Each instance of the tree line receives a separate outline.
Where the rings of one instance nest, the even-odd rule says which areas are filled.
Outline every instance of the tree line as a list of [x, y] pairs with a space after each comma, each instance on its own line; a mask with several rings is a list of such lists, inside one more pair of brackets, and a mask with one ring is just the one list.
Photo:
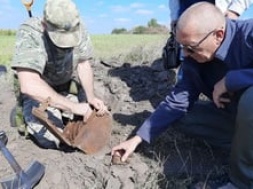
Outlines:
[[[166, 26], [158, 24], [156, 19], [152, 18], [147, 24], [147, 26], [142, 26], [142, 25], [134, 27], [133, 29], [129, 30], [128, 30], [124, 28], [116, 28], [112, 30], [111, 34], [166, 34], [170, 31], [169, 30]], [[5, 35], [9, 36], [16, 35], [16, 30], [12, 30], [8, 29], [9, 30], [0, 29], [0, 35]]]
[[111, 34], [167, 34], [169, 31], [167, 27], [163, 25], [158, 24], [156, 19], [152, 18], [147, 24], [147, 26], [141, 26], [141, 25], [134, 28], [128, 31], [127, 29], [123, 28], [116, 28], [112, 30]]
[[14, 30], [7, 29], [9, 30], [0, 29], [0, 35], [3, 35], [12, 36], [16, 35], [16, 31]]

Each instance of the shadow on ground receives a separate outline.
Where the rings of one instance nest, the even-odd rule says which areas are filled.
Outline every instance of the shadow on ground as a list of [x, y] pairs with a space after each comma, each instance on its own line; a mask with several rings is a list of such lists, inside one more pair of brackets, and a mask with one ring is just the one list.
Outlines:
[[161, 59], [155, 60], [150, 66], [148, 63], [139, 65], [134, 65], [129, 63], [125, 63], [118, 67], [111, 68], [108, 72], [110, 77], [112, 77], [111, 83], [109, 86], [111, 93], [117, 95], [119, 92], [120, 94], [118, 98], [120, 104], [121, 101], [120, 109], [113, 114], [114, 118], [123, 125], [127, 125], [140, 126], [144, 120], [148, 117], [157, 106], [164, 98], [170, 88], [174, 85], [175, 81], [175, 71], [173, 70], [168, 71], [164, 70]]
[[[141, 154], [145, 157], [145, 161], [158, 161], [163, 170], [162, 170], [160, 175], [157, 175], [160, 188], [184, 188], [188, 183], [192, 183], [196, 178], [206, 181], [219, 182], [227, 179], [228, 168], [228, 159], [223, 157], [228, 157], [229, 153], [228, 151], [220, 149], [214, 149], [204, 141], [195, 140], [177, 132], [172, 128], [163, 134], [155, 141], [150, 145], [144, 143], [138, 147], [137, 152]], [[161, 59], [157, 59], [151, 65], [147, 64], [136, 65], [128, 63], [125, 63], [120, 66], [111, 67], [108, 71], [110, 78], [113, 78], [108, 85], [111, 93], [117, 97], [117, 103], [118, 105], [113, 114], [114, 120], [119, 123], [122, 127], [133, 126], [133, 128], [127, 137], [129, 138], [134, 135], [136, 131], [148, 116], [149, 117], [157, 106], [164, 98], [168, 92], [175, 83], [175, 76], [176, 74], [174, 70], [166, 71], [162, 65]]]

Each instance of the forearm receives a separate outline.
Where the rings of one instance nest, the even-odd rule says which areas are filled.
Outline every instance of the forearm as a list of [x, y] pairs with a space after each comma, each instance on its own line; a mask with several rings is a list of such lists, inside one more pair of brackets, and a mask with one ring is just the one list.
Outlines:
[[64, 96], [63, 96], [59, 94], [43, 80], [41, 78], [39, 74], [37, 73], [30, 72], [24, 71], [19, 71], [18, 74], [18, 78], [19, 80], [21, 93], [22, 93], [29, 96], [35, 100], [39, 102], [45, 102], [49, 97], [50, 99], [50, 106], [66, 111], [70, 111], [74, 113], [75, 113], [73, 110], [77, 103], [71, 101]]
[[30, 96], [32, 98], [40, 102], [44, 102], [49, 98], [50, 98], [50, 102], [49, 103], [52, 107], [66, 111], [68, 111], [72, 112], [73, 107], [75, 104], [75, 103], [71, 101], [64, 96], [58, 93], [53, 89], [46, 83], [43, 81], [38, 85], [31, 85], [34, 87], [30, 88], [32, 89], [26, 90], [26, 94]]
[[94, 81], [93, 75], [93, 71], [90, 65], [89, 61], [84, 61], [86, 62], [79, 63], [78, 67], [77, 69], [79, 78], [82, 86], [85, 91], [87, 98], [88, 102], [95, 97], [94, 92], [93, 80]]

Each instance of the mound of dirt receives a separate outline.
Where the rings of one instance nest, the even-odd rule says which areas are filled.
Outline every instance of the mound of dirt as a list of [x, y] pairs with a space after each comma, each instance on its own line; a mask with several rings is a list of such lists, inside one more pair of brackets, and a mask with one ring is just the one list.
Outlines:
[[[33, 142], [18, 134], [16, 128], [10, 126], [10, 113], [15, 104], [15, 97], [10, 78], [11, 70], [5, 75], [0, 76], [1, 83], [0, 88], [0, 100], [1, 112], [0, 116], [1, 122], [0, 129], [5, 131], [9, 139], [7, 147], [11, 152], [23, 168], [28, 167], [31, 162], [36, 160], [42, 163], [45, 167], [45, 175], [36, 187], [39, 189], [49, 188], [56, 189], [90, 188], [99, 189], [136, 189], [143, 188], [147, 189], [166, 188], [170, 188], [169, 185], [165, 186], [166, 180], [164, 174], [163, 165], [168, 157], [173, 153], [178, 154], [175, 145], [175, 139], [179, 137], [172, 132], [165, 133], [156, 144], [150, 145], [142, 144], [130, 159], [130, 163], [126, 165], [111, 165], [111, 158], [109, 154], [111, 147], [125, 140], [135, 132], [135, 131], [150, 114], [163, 98], [174, 83], [175, 74], [174, 70], [169, 72], [164, 70], [160, 59], [154, 62], [148, 62], [136, 64], [124, 63], [104, 62], [96, 61], [94, 65], [95, 83], [96, 94], [107, 103], [113, 115], [113, 126], [110, 144], [99, 153], [94, 155], [86, 155], [78, 150], [72, 151], [46, 150], [38, 147]], [[0, 179], [13, 174], [13, 170], [1, 153], [0, 158], [1, 165], [0, 168]]]

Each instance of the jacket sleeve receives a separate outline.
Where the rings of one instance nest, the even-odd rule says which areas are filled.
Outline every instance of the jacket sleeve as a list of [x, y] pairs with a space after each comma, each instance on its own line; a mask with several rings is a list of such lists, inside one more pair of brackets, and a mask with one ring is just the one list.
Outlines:
[[195, 84], [194, 80], [196, 79], [193, 73], [183, 69], [183, 78], [176, 85], [159, 105], [149, 118], [147, 118], [137, 132], [137, 135], [141, 137], [145, 141], [149, 143], [163, 132], [174, 122], [179, 119], [183, 117], [188, 110], [192, 107], [193, 103], [197, 100], [200, 93]]
[[87, 30], [84, 24], [82, 22], [80, 26], [81, 28], [81, 40], [78, 47], [79, 53], [80, 55], [79, 60], [80, 58], [80, 62], [87, 60], [89, 60], [93, 58], [93, 46], [91, 40], [90, 35]]
[[179, 0], [169, 0], [169, 5], [170, 15], [171, 21], [174, 21], [178, 19], [179, 15], [180, 6], [179, 2], [180, 4]]
[[231, 92], [237, 91], [248, 87], [251, 86], [253, 86], [253, 68], [251, 69], [246, 69], [234, 70], [230, 71], [227, 73], [225, 81], [227, 90]]

